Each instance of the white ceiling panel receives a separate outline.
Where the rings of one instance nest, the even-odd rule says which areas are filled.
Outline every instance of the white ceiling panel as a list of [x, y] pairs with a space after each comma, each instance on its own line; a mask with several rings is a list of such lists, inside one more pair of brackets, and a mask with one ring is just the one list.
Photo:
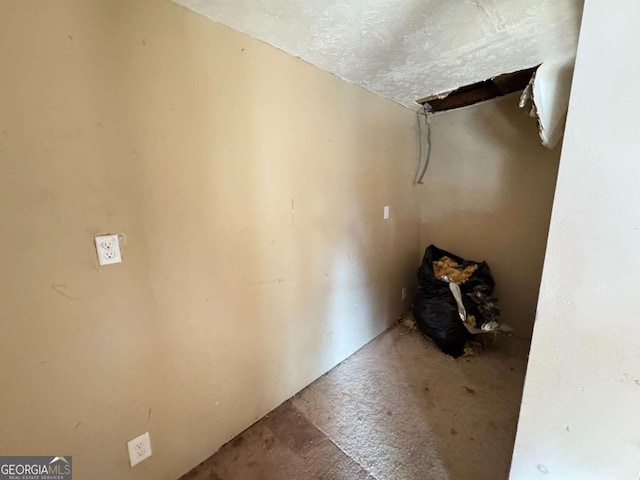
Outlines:
[[575, 56], [583, 0], [173, 0], [179, 4], [209, 18], [268, 43], [360, 86], [411, 108], [417, 108], [416, 100], [505, 73], [527, 68], [546, 61]]

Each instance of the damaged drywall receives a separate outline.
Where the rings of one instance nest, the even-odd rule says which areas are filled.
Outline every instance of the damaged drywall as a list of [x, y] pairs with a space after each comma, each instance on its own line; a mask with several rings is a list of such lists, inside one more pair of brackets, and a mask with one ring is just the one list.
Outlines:
[[548, 148], [555, 148], [562, 136], [568, 107], [575, 57], [570, 57], [546, 62], [538, 66], [515, 72], [505, 74], [446, 92], [418, 101], [424, 108], [425, 115], [442, 112], [472, 105], [522, 90], [519, 106], [529, 111], [529, 115], [537, 119], [540, 137], [543, 145]]
[[572, 77], [576, 57], [571, 57], [544, 62], [534, 74], [529, 84], [522, 94], [519, 107], [528, 109], [531, 115], [537, 118], [539, 129], [539, 134], [543, 145], [548, 148], [554, 148], [562, 137], [564, 129], [564, 125], [568, 108]]

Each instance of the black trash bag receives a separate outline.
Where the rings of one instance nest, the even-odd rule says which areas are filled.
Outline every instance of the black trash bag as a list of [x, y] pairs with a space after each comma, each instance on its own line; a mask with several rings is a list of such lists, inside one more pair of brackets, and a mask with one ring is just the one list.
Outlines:
[[419, 290], [414, 302], [413, 311], [417, 326], [424, 334], [430, 337], [443, 352], [454, 357], [463, 355], [465, 344], [474, 337], [465, 326], [460, 318], [455, 298], [451, 292], [448, 283], [435, 277], [432, 263], [446, 256], [457, 262], [460, 267], [464, 268], [475, 263], [478, 267], [468, 280], [460, 286], [463, 303], [468, 315], [474, 315], [478, 329], [485, 323], [496, 320], [500, 312], [494, 304], [496, 299], [492, 297], [495, 284], [488, 265], [484, 262], [477, 262], [469, 261], [431, 245], [425, 251], [422, 263], [417, 272]]
[[462, 323], [459, 316], [455, 300], [451, 301], [453, 297], [447, 285], [447, 290], [440, 294], [428, 293], [424, 290], [419, 290], [414, 301], [413, 310], [417, 326], [421, 332], [428, 336], [434, 341], [441, 351], [456, 358], [463, 354], [465, 345], [473, 336]]

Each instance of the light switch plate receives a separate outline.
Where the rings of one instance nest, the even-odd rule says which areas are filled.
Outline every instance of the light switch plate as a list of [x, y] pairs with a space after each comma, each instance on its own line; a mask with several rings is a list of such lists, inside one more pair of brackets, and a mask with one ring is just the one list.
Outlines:
[[389, 206], [384, 206], [383, 216], [385, 220], [388, 219], [389, 219], [390, 215]]
[[108, 234], [110, 235], [95, 236], [95, 242], [99, 265], [108, 265], [122, 262], [121, 252], [119, 242], [118, 234]]

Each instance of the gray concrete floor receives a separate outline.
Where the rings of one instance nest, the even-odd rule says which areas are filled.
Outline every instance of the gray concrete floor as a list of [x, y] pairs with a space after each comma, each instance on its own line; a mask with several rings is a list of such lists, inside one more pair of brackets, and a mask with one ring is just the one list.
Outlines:
[[433, 343], [418, 332], [399, 326], [387, 331], [224, 446], [214, 455], [184, 476], [182, 480], [277, 480], [281, 479], [372, 480], [496, 480], [507, 479], [514, 440], [526, 365], [527, 344], [514, 338], [500, 337], [497, 343], [479, 356], [453, 359], [441, 353]]

